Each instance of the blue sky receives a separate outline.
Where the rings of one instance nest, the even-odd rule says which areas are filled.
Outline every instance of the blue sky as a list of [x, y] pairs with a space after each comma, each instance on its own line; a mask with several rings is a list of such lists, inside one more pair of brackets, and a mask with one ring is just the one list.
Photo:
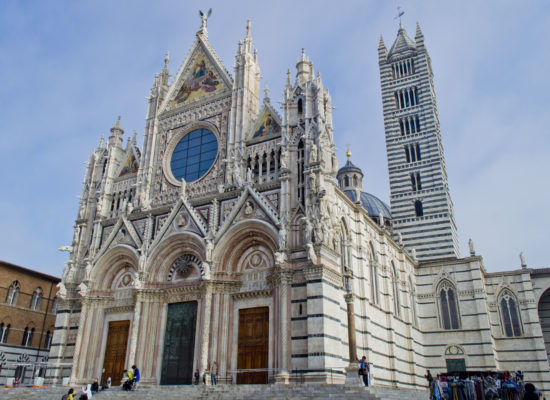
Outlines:
[[200, 24], [198, 9], [214, 8], [208, 26], [210, 42], [230, 72], [238, 41], [244, 37], [247, 18], [251, 19], [254, 44], [258, 50], [263, 86], [268, 85], [274, 105], [280, 100], [288, 67], [292, 72], [303, 46], [333, 97], [335, 138], [340, 163], [344, 163], [346, 144], [351, 144], [353, 162], [364, 170], [364, 188], [388, 203], [389, 193], [377, 55], [380, 34], [389, 48], [397, 34], [396, 8], [399, 4], [405, 11], [403, 26], [413, 38], [417, 20], [421, 25], [432, 61], [447, 170], [462, 254], [468, 255], [467, 240], [471, 237], [489, 272], [519, 268], [518, 252], [523, 251], [529, 267], [550, 267], [546, 251], [550, 212], [546, 202], [549, 194], [550, 112], [550, 47], [547, 27], [550, 20], [550, 3], [543, 1], [465, 1], [457, 2], [425, 1], [282, 1], [272, 2], [180, 1], [0, 1], [0, 72], [3, 84], [0, 93], [0, 186], [0, 259], [59, 276], [68, 255], [56, 249], [71, 242], [86, 161], [103, 133], [107, 135], [119, 114], [128, 137], [136, 130], [141, 144], [148, 95], [155, 74], [162, 69], [165, 51], [170, 51], [170, 71], [174, 75], [190, 48]]

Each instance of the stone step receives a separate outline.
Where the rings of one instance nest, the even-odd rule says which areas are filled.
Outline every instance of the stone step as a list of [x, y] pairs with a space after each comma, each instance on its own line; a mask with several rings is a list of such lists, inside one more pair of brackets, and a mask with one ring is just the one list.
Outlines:
[[[304, 384], [302, 385], [228, 385], [206, 386], [201, 385], [195, 386], [188, 385], [184, 386], [163, 386], [141, 387], [135, 392], [126, 392], [117, 387], [104, 391], [95, 396], [93, 400], [112, 399], [153, 400], [157, 399], [170, 400], [182, 399], [189, 400], [199, 399], [220, 400], [297, 400], [301, 399], [334, 400], [342, 399], [349, 400], [355, 399], [372, 400], [401, 400], [405, 398], [409, 400], [423, 400], [428, 397], [427, 391], [377, 387], [372, 388], [356, 387], [341, 385], [319, 384]], [[24, 399], [59, 400], [69, 389], [65, 387], [45, 387], [43, 388], [0, 388], [0, 399]]]

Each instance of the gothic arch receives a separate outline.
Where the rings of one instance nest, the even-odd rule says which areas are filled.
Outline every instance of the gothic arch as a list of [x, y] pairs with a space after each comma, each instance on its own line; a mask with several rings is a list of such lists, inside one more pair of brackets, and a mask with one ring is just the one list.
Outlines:
[[243, 257], [250, 248], [254, 248], [261, 253], [265, 254], [266, 260], [272, 260], [274, 254], [278, 248], [278, 233], [273, 226], [263, 221], [257, 220], [249, 220], [239, 222], [229, 229], [219, 241], [214, 252], [214, 259], [218, 261], [218, 269], [229, 273], [242, 272], [244, 265], [238, 263], [244, 261]]
[[149, 273], [149, 281], [154, 282], [166, 282], [174, 265], [180, 257], [187, 254], [192, 256], [200, 261], [200, 277], [204, 276], [204, 271], [202, 268], [202, 263], [206, 256], [204, 240], [200, 236], [195, 233], [186, 231], [186, 232], [177, 233], [172, 235], [160, 242], [151, 255], [149, 259], [149, 264], [147, 270]]
[[378, 258], [375, 251], [372, 241], [369, 241], [368, 248], [368, 260], [370, 272], [370, 278], [371, 292], [372, 302], [375, 304], [379, 304], [379, 289], [380, 291], [379, 283], [379, 279], [378, 274], [379, 276], [378, 265]]
[[510, 288], [506, 287], [502, 289], [497, 297], [497, 303], [501, 328], [504, 335], [508, 337], [521, 336], [522, 334], [522, 326], [520, 314], [518, 298]]
[[398, 271], [395, 264], [393, 260], [390, 262], [391, 266], [391, 272], [390, 272], [393, 297], [395, 315], [400, 315], [401, 302], [400, 301], [400, 292], [399, 285], [400, 281]]
[[436, 294], [438, 311], [441, 328], [446, 330], [455, 329], [459, 329], [461, 326], [457, 291], [455, 286], [447, 279], [442, 279], [437, 285]]
[[136, 269], [139, 264], [139, 257], [135, 249], [126, 245], [118, 245], [107, 251], [98, 261], [92, 271], [90, 278], [93, 283], [91, 289], [97, 289], [102, 290], [110, 289], [114, 283], [115, 278], [119, 275], [120, 271], [124, 269], [129, 265]]

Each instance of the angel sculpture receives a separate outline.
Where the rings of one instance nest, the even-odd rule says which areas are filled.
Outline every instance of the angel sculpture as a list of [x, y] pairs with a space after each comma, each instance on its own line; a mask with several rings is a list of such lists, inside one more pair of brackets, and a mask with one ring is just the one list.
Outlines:
[[199, 10], [199, 15], [201, 18], [202, 23], [201, 24], [201, 29], [205, 29], [207, 20], [211, 15], [212, 13], [212, 8], [210, 8], [206, 14]]

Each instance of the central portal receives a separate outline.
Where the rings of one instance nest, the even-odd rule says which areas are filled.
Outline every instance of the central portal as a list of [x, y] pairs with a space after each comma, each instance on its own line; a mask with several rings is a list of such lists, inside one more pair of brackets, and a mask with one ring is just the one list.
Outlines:
[[[239, 309], [238, 348], [238, 354], [237, 367], [239, 370], [246, 369], [268, 369], [269, 323], [269, 307], [258, 307], [258, 308]], [[264, 384], [268, 383], [268, 375], [267, 371], [252, 371], [239, 373], [237, 379], [237, 384]]]
[[178, 384], [191, 384], [193, 375], [193, 367], [195, 340], [197, 305], [196, 301], [188, 302], [169, 304], [165, 335], [164, 340], [164, 348], [161, 378], [161, 385]]

